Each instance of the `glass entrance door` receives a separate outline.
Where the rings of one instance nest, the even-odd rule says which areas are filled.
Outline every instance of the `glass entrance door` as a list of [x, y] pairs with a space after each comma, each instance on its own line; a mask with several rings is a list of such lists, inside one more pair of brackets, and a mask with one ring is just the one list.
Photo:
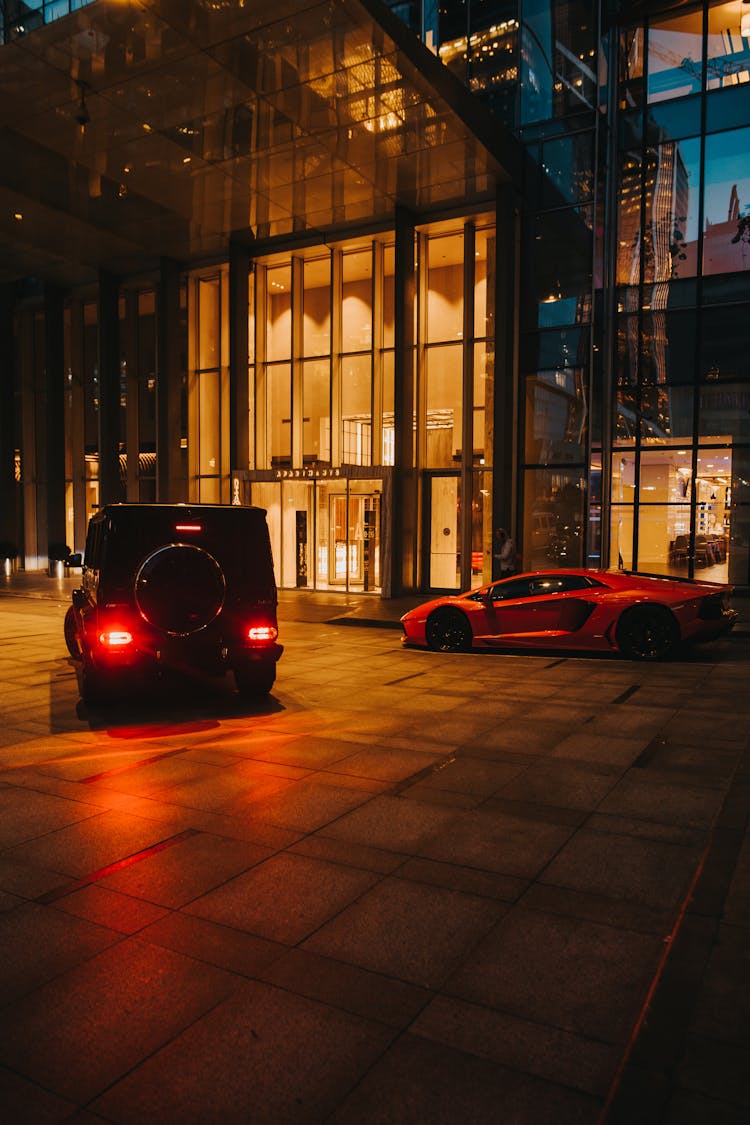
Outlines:
[[429, 563], [429, 588], [436, 590], [460, 590], [460, 556], [459, 552], [460, 534], [460, 478], [456, 475], [446, 476], [432, 475], [427, 478], [429, 514], [429, 543], [428, 547]]
[[345, 587], [350, 590], [368, 592], [378, 589], [380, 585], [380, 560], [379, 555], [380, 533], [380, 494], [357, 494], [350, 491], [342, 493], [331, 493], [328, 498], [329, 545], [326, 553], [328, 565], [327, 582], [332, 587]]

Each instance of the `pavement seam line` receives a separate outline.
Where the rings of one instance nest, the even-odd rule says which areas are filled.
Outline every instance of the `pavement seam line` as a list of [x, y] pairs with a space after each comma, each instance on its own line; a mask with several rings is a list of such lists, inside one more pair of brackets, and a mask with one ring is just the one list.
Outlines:
[[198, 829], [187, 829], [175, 835], [103, 867], [72, 883], [49, 891], [31, 901], [44, 905], [50, 905], [62, 898], [97, 882], [109, 875], [147, 859], [156, 854], [180, 843], [200, 833]]

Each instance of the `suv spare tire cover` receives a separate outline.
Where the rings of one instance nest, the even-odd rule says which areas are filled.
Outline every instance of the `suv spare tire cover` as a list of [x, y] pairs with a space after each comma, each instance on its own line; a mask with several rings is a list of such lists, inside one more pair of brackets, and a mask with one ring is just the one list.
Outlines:
[[211, 623], [220, 612], [224, 602], [226, 583], [221, 567], [215, 558], [206, 550], [190, 544], [171, 544], [154, 551], [140, 566], [135, 581], [135, 601], [141, 616], [154, 627], [172, 635], [186, 635], [199, 631]]

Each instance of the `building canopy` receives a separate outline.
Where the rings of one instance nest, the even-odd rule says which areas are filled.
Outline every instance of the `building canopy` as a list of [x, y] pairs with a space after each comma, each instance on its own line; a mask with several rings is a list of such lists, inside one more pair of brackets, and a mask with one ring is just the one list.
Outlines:
[[120, 0], [98, 1], [0, 47], [0, 282], [32, 277], [60, 285], [88, 284], [103, 269], [122, 275], [149, 271], [164, 257], [193, 262], [225, 256], [231, 238], [244, 244], [342, 230], [356, 223], [390, 222], [397, 206], [419, 214], [492, 198], [498, 182], [515, 177], [520, 160], [516, 142], [418, 40], [377, 0]]

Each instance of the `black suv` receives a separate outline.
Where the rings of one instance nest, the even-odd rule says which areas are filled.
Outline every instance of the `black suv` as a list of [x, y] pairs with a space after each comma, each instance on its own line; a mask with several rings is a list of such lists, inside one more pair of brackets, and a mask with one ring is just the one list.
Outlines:
[[89, 522], [80, 588], [75, 590], [65, 618], [65, 643], [76, 662], [81, 698], [89, 704], [102, 703], [147, 677], [170, 671], [220, 675], [232, 669], [239, 694], [246, 697], [268, 694], [275, 682], [276, 664], [284, 649], [277, 642], [277, 597], [265, 510], [254, 507], [123, 503], [104, 506]]

